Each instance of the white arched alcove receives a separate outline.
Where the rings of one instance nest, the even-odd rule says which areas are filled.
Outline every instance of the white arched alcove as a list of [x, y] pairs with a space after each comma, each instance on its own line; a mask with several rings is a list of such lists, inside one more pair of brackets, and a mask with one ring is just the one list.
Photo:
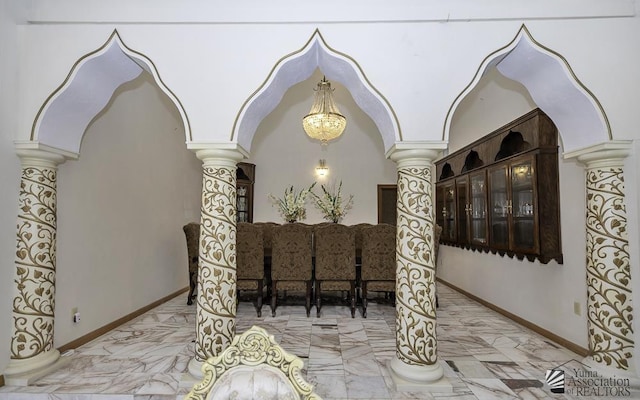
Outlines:
[[347, 88], [357, 105], [373, 120], [381, 135], [384, 143], [385, 151], [389, 150], [395, 142], [402, 140], [400, 129], [395, 113], [384, 97], [370, 84], [361, 69], [353, 59], [346, 55], [339, 53], [327, 46], [320, 32], [316, 30], [305, 46], [300, 50], [286, 56], [277, 63], [262, 86], [252, 94], [242, 107], [235, 121], [231, 140], [236, 141], [243, 148], [250, 151], [251, 144], [256, 131], [260, 123], [280, 102], [285, 92], [292, 86], [309, 78], [316, 69], [320, 69], [327, 79], [337, 81]]
[[504, 76], [520, 83], [526, 88], [534, 101], [554, 122], [558, 128], [565, 153], [610, 140], [611, 134], [608, 120], [601, 105], [595, 97], [578, 79], [565, 59], [560, 55], [545, 47], [534, 40], [524, 24], [510, 43], [486, 57], [468, 86], [459, 94], [450, 107], [446, 118], [442, 140], [448, 141], [452, 121], [456, 110], [462, 101], [478, 84], [483, 76], [491, 67], [495, 67]]
[[46, 100], [37, 115], [33, 125], [30, 140], [34, 142], [77, 155], [79, 154], [82, 140], [87, 127], [95, 116], [106, 106], [118, 87], [136, 78], [144, 71], [151, 74], [155, 82], [176, 107], [182, 118], [186, 139], [190, 139], [191, 135], [189, 123], [186, 113], [180, 102], [170, 89], [163, 83], [153, 62], [142, 54], [128, 48], [121, 39], [117, 31], [114, 31], [104, 45], [93, 52], [86, 54], [77, 61], [64, 81]]

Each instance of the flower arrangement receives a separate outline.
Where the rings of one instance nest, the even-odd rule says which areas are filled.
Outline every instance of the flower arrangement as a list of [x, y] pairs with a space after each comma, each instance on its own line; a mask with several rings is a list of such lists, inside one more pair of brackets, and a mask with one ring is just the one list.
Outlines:
[[315, 182], [308, 188], [304, 189], [297, 193], [292, 186], [285, 188], [284, 198], [278, 198], [271, 194], [268, 195], [274, 206], [277, 206], [280, 214], [287, 222], [295, 222], [299, 220], [304, 220], [306, 217], [306, 200], [308, 195], [315, 184]]
[[342, 181], [340, 181], [336, 191], [334, 187], [328, 190], [323, 184], [321, 187], [323, 192], [321, 197], [312, 192], [315, 206], [323, 213], [325, 219], [335, 223], [339, 223], [353, 206], [353, 195], [350, 195], [347, 201], [343, 202], [341, 191], [342, 187]]

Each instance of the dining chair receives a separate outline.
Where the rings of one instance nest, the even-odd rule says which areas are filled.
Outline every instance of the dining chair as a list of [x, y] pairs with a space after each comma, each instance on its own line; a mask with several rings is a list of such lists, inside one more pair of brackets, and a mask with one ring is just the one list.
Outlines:
[[254, 222], [254, 224], [262, 228], [263, 236], [264, 259], [263, 263], [264, 267], [265, 281], [266, 279], [265, 285], [267, 289], [267, 297], [270, 297], [271, 279], [271, 268], [273, 235], [273, 231], [274, 227], [278, 226], [279, 224], [275, 222]]
[[261, 311], [264, 293], [263, 292], [265, 276], [264, 265], [264, 257], [263, 230], [261, 226], [246, 222], [240, 222], [237, 224], [236, 245], [236, 286], [238, 294], [237, 298], [239, 299], [240, 290], [256, 291], [256, 306], [257, 316], [261, 318]]
[[346, 225], [332, 223], [317, 229], [315, 233], [315, 285], [317, 316], [321, 315], [322, 299], [322, 293], [328, 291], [348, 291], [351, 311], [351, 316], [354, 317], [356, 300], [355, 295], [356, 276], [355, 257], [355, 231]]
[[187, 247], [188, 263], [189, 287], [187, 303], [189, 305], [193, 304], [193, 300], [195, 297], [198, 275], [199, 249], [200, 227], [199, 223], [192, 222], [183, 226], [183, 230], [185, 235]]
[[307, 318], [310, 314], [312, 285], [312, 231], [308, 227], [298, 223], [288, 223], [274, 227], [272, 242], [271, 298], [272, 317], [276, 315], [276, 311], [278, 292], [295, 291], [305, 291], [305, 305]]
[[366, 318], [367, 314], [367, 296], [370, 291], [380, 291], [390, 294], [393, 303], [395, 299], [396, 267], [396, 227], [389, 224], [380, 223], [380, 224], [362, 228], [362, 255], [361, 278], [362, 302], [363, 317]]

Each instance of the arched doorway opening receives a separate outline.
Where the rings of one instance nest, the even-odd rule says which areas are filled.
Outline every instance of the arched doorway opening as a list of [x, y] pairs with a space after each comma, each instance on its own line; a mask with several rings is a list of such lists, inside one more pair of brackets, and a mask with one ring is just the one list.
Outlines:
[[[16, 255], [16, 286], [14, 295], [11, 358], [6, 374], [9, 382], [12, 376], [30, 372], [56, 362], [59, 354], [55, 348], [164, 297], [168, 291], [181, 292], [188, 274], [183, 262], [186, 258], [182, 225], [199, 214], [200, 163], [184, 145], [185, 137], [190, 135], [188, 119], [178, 100], [162, 82], [154, 65], [148, 58], [126, 47], [115, 31], [102, 47], [78, 59], [63, 83], [48, 97], [35, 118], [30, 141], [17, 143], [16, 150], [22, 161], [22, 174], [18, 218], [18, 251]], [[73, 326], [73, 318], [66, 318], [76, 312], [83, 313], [82, 324]], [[186, 177], [187, 171], [195, 172], [195, 179]], [[156, 285], [145, 285], [153, 275]], [[78, 161], [61, 165], [68, 159]], [[86, 151], [80, 156], [81, 144]], [[85, 138], [87, 132], [98, 132]]]

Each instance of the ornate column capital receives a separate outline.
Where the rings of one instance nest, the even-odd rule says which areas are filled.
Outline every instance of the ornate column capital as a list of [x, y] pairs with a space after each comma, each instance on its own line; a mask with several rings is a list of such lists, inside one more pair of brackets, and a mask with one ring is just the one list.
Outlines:
[[20, 159], [23, 167], [32, 167], [55, 168], [60, 164], [64, 163], [67, 158], [74, 159], [78, 157], [73, 154], [48, 146], [42, 145], [38, 142], [25, 142], [17, 141], [13, 144], [15, 145], [16, 153]]
[[404, 141], [402, 142], [398, 142], [392, 146], [386, 154], [386, 157], [397, 163], [400, 166], [420, 166], [431, 165], [432, 161], [439, 157], [442, 151], [447, 148], [447, 143], [442, 141]]
[[568, 159], [575, 158], [589, 169], [594, 168], [619, 167], [623, 166], [624, 160], [631, 152], [632, 144], [632, 140], [611, 140], [570, 152], [564, 153], [563, 158]]
[[235, 167], [237, 163], [243, 159], [248, 157], [249, 153], [237, 143], [232, 143], [226, 142], [224, 143], [188, 143], [187, 148], [195, 152], [197, 157], [203, 162], [204, 166], [214, 165], [219, 166], [231, 166]]

